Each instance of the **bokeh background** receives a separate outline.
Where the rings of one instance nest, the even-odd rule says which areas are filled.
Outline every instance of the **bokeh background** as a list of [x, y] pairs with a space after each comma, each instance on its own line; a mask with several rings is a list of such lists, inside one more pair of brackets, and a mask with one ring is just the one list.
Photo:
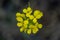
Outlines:
[[[60, 0], [0, 0], [0, 40], [60, 40]], [[31, 8], [36, 9], [38, 9], [42, 11], [44, 15], [38, 22], [41, 22], [43, 24], [43, 28], [39, 30], [39, 32], [37, 34], [33, 35], [34, 34], [28, 35], [24, 33], [21, 33], [19, 30], [19, 29], [16, 25], [17, 22], [15, 18], [16, 18], [15, 14], [17, 13], [15, 12], [19, 12], [17, 11], [22, 12], [22, 9], [27, 7], [28, 6], [28, 2], [30, 2], [30, 4]]]

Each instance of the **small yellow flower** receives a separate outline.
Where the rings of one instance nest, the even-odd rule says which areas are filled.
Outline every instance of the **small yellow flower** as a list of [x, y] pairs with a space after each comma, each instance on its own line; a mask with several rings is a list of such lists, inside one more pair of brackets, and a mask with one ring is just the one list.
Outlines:
[[34, 28], [34, 25], [29, 25], [29, 27], [30, 29]]
[[28, 7], [27, 9], [27, 13], [31, 14], [32, 12], [32, 11], [31, 7]]
[[26, 13], [26, 17], [30, 17], [30, 14], [28, 13]]
[[17, 25], [19, 27], [23, 26], [21, 25], [23, 24], [18, 22]]
[[25, 14], [21, 14], [20, 16], [24, 18], [25, 18]]
[[41, 13], [35, 17], [38, 19], [40, 19], [43, 15], [43, 13]]
[[30, 22], [28, 20], [24, 20], [24, 24], [28, 24]]
[[24, 29], [25, 34], [27, 31], [27, 29]]
[[16, 14], [17, 17], [21, 15], [18, 11]]
[[23, 24], [23, 27], [26, 28], [29, 26], [27, 24]]
[[23, 9], [23, 12], [26, 13], [27, 13], [27, 9]]
[[37, 19], [35, 17], [33, 20], [33, 23], [37, 23]]
[[27, 34], [31, 34], [31, 29], [28, 29], [27, 32]]
[[38, 28], [42, 29], [40, 28], [42, 28], [42, 24], [38, 24]]
[[33, 34], [36, 34], [38, 32], [38, 28], [33, 28], [35, 29], [32, 29]]
[[23, 22], [23, 18], [21, 17], [16, 17], [16, 20], [20, 22]]
[[23, 9], [24, 14], [25, 13], [27, 13], [31, 14], [32, 12], [32, 10], [29, 6], [27, 9]]
[[35, 10], [34, 12], [34, 16], [35, 16], [39, 15], [40, 11], [39, 10]]
[[34, 19], [34, 17], [35, 16], [31, 15], [29, 17], [30, 20]]
[[32, 10], [31, 7], [28, 7], [27, 10], [30, 11]]
[[34, 13], [35, 18], [40, 19], [43, 15], [43, 13], [38, 10], [35, 10]]
[[24, 28], [22, 26], [20, 29], [20, 32], [23, 32], [24, 30]]

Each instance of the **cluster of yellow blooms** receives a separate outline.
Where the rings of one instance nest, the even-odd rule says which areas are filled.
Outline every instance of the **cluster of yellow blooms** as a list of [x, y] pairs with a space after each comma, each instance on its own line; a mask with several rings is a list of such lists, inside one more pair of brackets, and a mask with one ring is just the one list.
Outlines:
[[29, 7], [24, 9], [23, 8], [23, 13], [17, 12], [16, 15], [16, 19], [18, 22], [17, 21], [17, 25], [20, 29], [20, 32], [24, 32], [28, 34], [32, 34], [31, 33], [35, 34], [40, 30], [37, 30], [42, 28], [42, 24], [39, 24], [37, 20], [41, 18], [43, 15], [43, 13], [41, 11], [37, 10], [35, 10], [33, 14], [32, 12], [34, 11], [31, 9], [31, 7]]

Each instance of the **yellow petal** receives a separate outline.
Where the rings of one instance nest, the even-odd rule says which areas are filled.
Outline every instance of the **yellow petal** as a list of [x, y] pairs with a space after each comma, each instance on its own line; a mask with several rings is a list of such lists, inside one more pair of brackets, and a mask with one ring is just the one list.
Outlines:
[[31, 7], [28, 7], [27, 10], [30, 11], [32, 10]]
[[27, 9], [23, 9], [23, 12], [26, 13], [27, 13]]
[[30, 14], [28, 13], [26, 13], [26, 17], [30, 17]]
[[35, 16], [31, 15], [29, 17], [30, 20], [34, 19], [34, 17]]
[[37, 21], [37, 19], [35, 17], [33, 20], [33, 23], [36, 23]]
[[28, 24], [30, 22], [28, 20], [24, 20], [24, 24]]
[[22, 26], [22, 23], [17, 23], [17, 26], [20, 27]]
[[38, 24], [38, 28], [40, 28], [41, 29], [43, 25], [42, 24]]
[[39, 25], [38, 24], [38, 23], [39, 22], [35, 23], [35, 26]]
[[27, 24], [23, 24], [23, 27], [26, 28], [29, 26]]
[[34, 16], [36, 16], [41, 12], [39, 10], [35, 10], [34, 12]]
[[31, 29], [35, 28], [34, 25], [29, 25], [30, 30]]
[[16, 14], [17, 17], [21, 15], [18, 11]]
[[23, 32], [24, 30], [23, 26], [21, 29], [20, 27], [20, 32]]
[[28, 29], [27, 32], [27, 34], [31, 34], [31, 29]]
[[25, 14], [21, 14], [21, 17], [25, 18]]
[[36, 34], [38, 32], [38, 28], [33, 28], [35, 29], [32, 29], [33, 34]]
[[39, 19], [43, 16], [43, 13], [41, 13], [37, 15], [36, 18]]
[[23, 22], [23, 18], [21, 17], [16, 17], [16, 20], [20, 22]]
[[25, 34], [27, 31], [27, 29], [24, 29]]

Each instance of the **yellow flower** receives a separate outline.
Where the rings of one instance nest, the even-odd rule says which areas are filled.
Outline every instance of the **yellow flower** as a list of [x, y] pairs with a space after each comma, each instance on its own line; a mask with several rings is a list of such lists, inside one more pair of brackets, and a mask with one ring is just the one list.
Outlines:
[[42, 24], [38, 24], [38, 28], [42, 29], [40, 28], [42, 28]]
[[38, 28], [33, 28], [35, 29], [32, 29], [33, 34], [36, 34], [38, 32]]
[[39, 10], [35, 10], [34, 12], [34, 16], [35, 16], [39, 15], [40, 11]]
[[30, 11], [32, 10], [31, 7], [28, 7], [27, 10]]
[[26, 13], [27, 13], [27, 9], [23, 9], [23, 12]]
[[21, 17], [16, 17], [16, 20], [20, 22], [23, 22], [23, 18]]
[[25, 14], [21, 14], [20, 16], [24, 18], [25, 18]]
[[34, 17], [35, 16], [31, 15], [29, 17], [30, 20], [34, 19]]
[[33, 24], [28, 26], [30, 27], [28, 28], [32, 29], [35, 28]]
[[29, 26], [27, 24], [23, 24], [23, 27], [26, 28]]
[[24, 29], [25, 34], [27, 31], [27, 29]]
[[35, 18], [40, 19], [43, 15], [43, 13], [38, 10], [35, 10], [34, 13]]
[[31, 14], [32, 12], [32, 10], [29, 6], [27, 9], [23, 9], [24, 14], [25, 13], [27, 13]]
[[17, 17], [21, 15], [18, 11], [16, 14]]
[[31, 7], [28, 7], [27, 9], [27, 13], [31, 14], [32, 12], [32, 11]]
[[38, 19], [40, 19], [43, 15], [43, 13], [41, 13], [35, 17]]
[[20, 29], [20, 32], [23, 32], [24, 30], [24, 28], [22, 26]]
[[24, 20], [24, 24], [28, 24], [30, 22], [28, 20]]
[[23, 26], [21, 25], [23, 24], [18, 22], [17, 25], [19, 27]]
[[33, 20], [33, 23], [36, 23], [37, 21], [37, 19], [35, 17]]
[[28, 13], [26, 13], [26, 17], [30, 17], [30, 14]]
[[31, 34], [31, 29], [28, 29], [27, 32], [27, 34]]

